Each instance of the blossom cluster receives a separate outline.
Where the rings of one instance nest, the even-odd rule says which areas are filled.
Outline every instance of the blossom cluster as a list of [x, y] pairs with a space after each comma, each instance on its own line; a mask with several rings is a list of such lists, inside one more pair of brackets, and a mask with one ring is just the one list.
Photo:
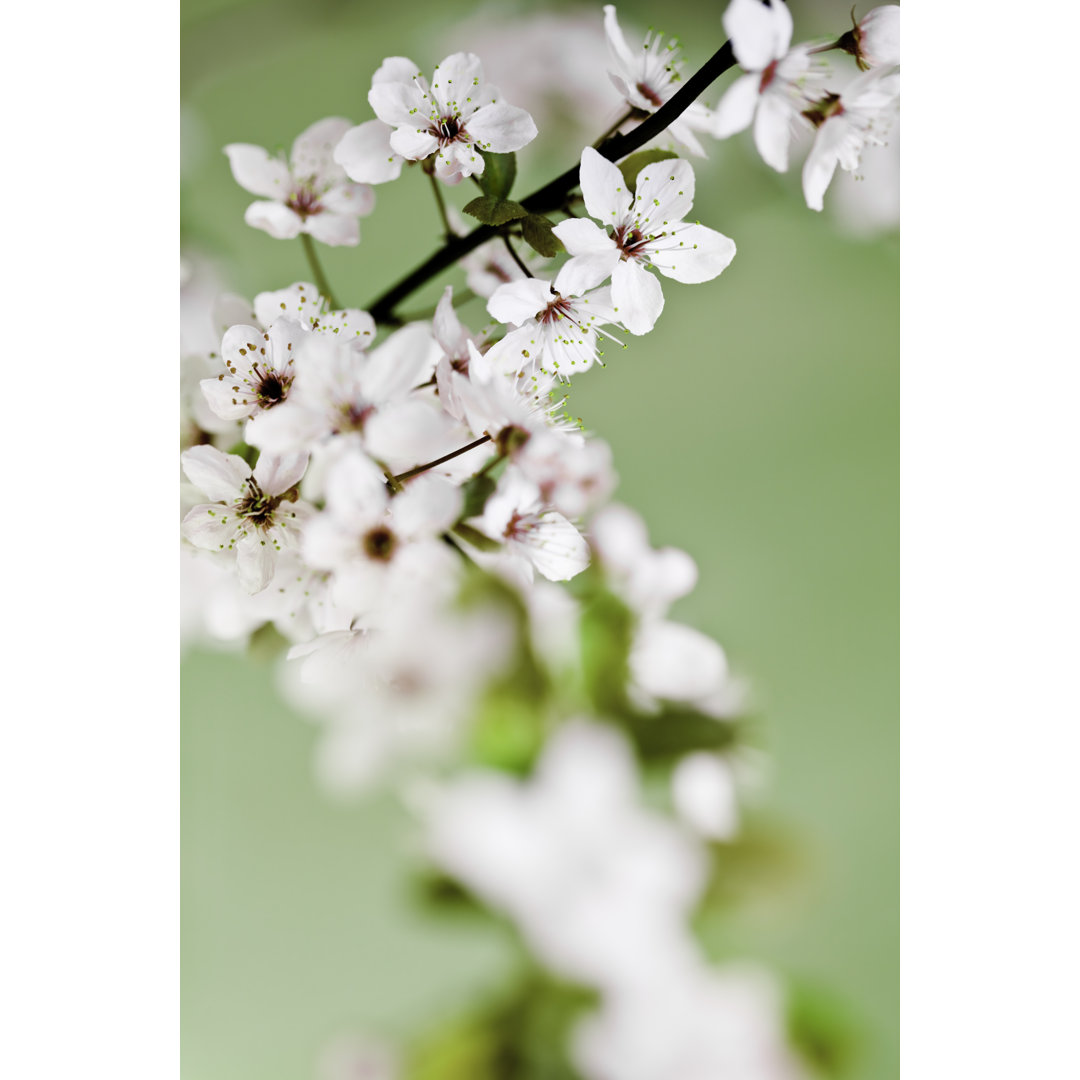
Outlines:
[[[371, 77], [371, 120], [321, 119], [297, 138], [287, 161], [246, 143], [225, 147], [235, 180], [257, 197], [244, 220], [280, 239], [303, 237], [315, 280], [214, 304], [212, 348], [187, 350], [182, 370], [182, 534], [190, 618], [206, 637], [237, 642], [269, 627], [288, 644], [284, 691], [322, 724], [315, 767], [326, 789], [343, 796], [394, 783], [413, 807], [433, 865], [514, 926], [540, 967], [597, 995], [567, 1033], [568, 1053], [582, 1077], [625, 1080], [695, 1077], [786, 1078], [802, 1075], [784, 1030], [779, 984], [759, 969], [711, 966], [689, 928], [710, 878], [710, 849], [738, 836], [742, 690], [717, 642], [669, 617], [670, 606], [694, 587], [697, 568], [684, 551], [652, 548], [640, 516], [611, 500], [617, 481], [610, 448], [565, 411], [567, 385], [633, 336], [652, 333], [664, 310], [664, 279], [693, 286], [715, 281], [736, 257], [733, 239], [691, 218], [701, 135], [722, 139], [751, 126], [766, 163], [783, 172], [797, 128], [817, 131], [803, 175], [807, 203], [818, 210], [835, 168], [854, 169], [863, 145], [878, 139], [898, 96], [898, 8], [877, 8], [836, 43], [866, 69], [839, 93], [826, 91], [821, 47], [791, 44], [792, 18], [781, 0], [732, 0], [722, 20], [742, 72], [712, 109], [696, 102], [673, 115], [656, 147], [618, 159], [600, 142], [579, 151], [578, 189], [558, 223], [511, 199], [515, 155], [538, 135], [532, 116], [486, 80], [479, 56], [459, 51], [435, 66], [430, 78], [407, 57], [388, 57]], [[496, 234], [462, 254], [469, 290], [446, 288], [433, 312], [410, 319], [338, 304], [311, 244], [356, 245], [379, 186], [417, 165], [432, 180], [450, 243], [461, 229], [440, 190], [472, 180], [482, 194], [463, 209]], [[631, 48], [610, 4], [603, 10], [612, 84], [629, 111], [612, 131], [669, 107], [682, 80], [678, 45], [651, 34]], [[645, 805], [642, 770], [665, 780], [665, 807]], [[483, 298], [488, 318], [475, 330], [457, 313], [459, 305]]]

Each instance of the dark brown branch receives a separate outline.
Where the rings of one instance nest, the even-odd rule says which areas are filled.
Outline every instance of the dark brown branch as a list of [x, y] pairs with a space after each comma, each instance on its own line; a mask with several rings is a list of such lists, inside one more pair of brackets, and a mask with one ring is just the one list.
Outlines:
[[[635, 151], [660, 134], [691, 105], [714, 80], [736, 64], [730, 42], [726, 43], [691, 77], [669, 101], [630, 132], [614, 136], [601, 144], [598, 150], [608, 160], [615, 161]], [[500, 235], [496, 227], [481, 225], [465, 236], [452, 239], [423, 263], [372, 303], [368, 310], [377, 323], [395, 325], [400, 323], [393, 313], [397, 305], [432, 278], [484, 243]], [[542, 213], [558, 209], [572, 190], [578, 186], [580, 162], [520, 202], [529, 212]]]

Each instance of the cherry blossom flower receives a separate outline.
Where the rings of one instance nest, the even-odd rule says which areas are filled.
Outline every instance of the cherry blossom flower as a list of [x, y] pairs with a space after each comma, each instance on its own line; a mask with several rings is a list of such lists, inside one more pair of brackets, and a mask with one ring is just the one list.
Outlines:
[[826, 67], [811, 56], [810, 46], [802, 45], [790, 50], [793, 26], [791, 14], [783, 0], [767, 3], [756, 0], [732, 0], [723, 17], [723, 25], [730, 38], [735, 56], [745, 73], [732, 83], [717, 106], [713, 134], [719, 138], [726, 138], [746, 129], [753, 123], [755, 144], [764, 161], [779, 172], [786, 172], [789, 161], [789, 146], [793, 130], [801, 123], [800, 116], [808, 101], [806, 88], [824, 77]]
[[577, 295], [611, 277], [611, 304], [616, 317], [632, 334], [640, 335], [651, 331], [664, 306], [663, 292], [658, 279], [645, 270], [651, 265], [663, 275], [683, 283], [700, 283], [716, 278], [731, 262], [736, 252], [734, 241], [710, 228], [682, 220], [692, 207], [695, 181], [692, 167], [686, 160], [667, 160], [645, 166], [637, 177], [635, 194], [632, 199], [620, 170], [590, 146], [582, 151], [580, 174], [581, 188], [589, 214], [603, 223], [603, 228], [585, 218], [567, 219], [553, 229], [572, 257], [562, 268], [556, 281], [557, 290]]
[[589, 562], [589, 545], [576, 527], [563, 515], [544, 504], [538, 486], [530, 481], [512, 464], [500, 478], [495, 492], [488, 498], [482, 518], [474, 519], [474, 524], [487, 536], [504, 544], [503, 562], [512, 573], [516, 571], [526, 580], [531, 582], [534, 568], [550, 581], [569, 580], [585, 569]]
[[300, 524], [312, 508], [297, 500], [295, 489], [307, 468], [308, 455], [301, 454], [279, 457], [261, 454], [254, 470], [239, 456], [224, 453], [209, 445], [191, 447], [181, 455], [183, 468], [190, 481], [213, 501], [192, 507], [182, 522], [182, 533], [195, 546], [206, 550], [234, 554], [241, 584], [250, 593], [259, 592], [269, 584], [274, 572], [278, 552], [298, 546]]
[[804, 194], [809, 208], [822, 211], [824, 195], [838, 167], [849, 172], [858, 168], [864, 146], [871, 144], [885, 145], [900, 88], [898, 73], [888, 74], [888, 68], [876, 67], [858, 76], [839, 94], [828, 94], [803, 113], [818, 130], [814, 143], [804, 165], [802, 177]]
[[331, 246], [356, 246], [360, 238], [358, 218], [369, 214], [374, 206], [374, 194], [369, 186], [348, 182], [344, 170], [332, 159], [334, 148], [352, 124], [344, 118], [328, 118], [313, 124], [294, 141], [289, 163], [260, 147], [248, 144], [231, 144], [225, 147], [234, 177], [241, 187], [265, 200], [252, 203], [245, 212], [245, 222], [277, 238], [289, 239], [305, 233]]
[[739, 814], [734, 774], [728, 763], [718, 753], [696, 752], [683, 757], [677, 764], [672, 776], [672, 797], [675, 808], [681, 818], [700, 835], [711, 840], [730, 840], [738, 832]]
[[[503, 102], [498, 89], [485, 83], [480, 59], [472, 53], [454, 53], [436, 66], [430, 86], [416, 65], [402, 56], [389, 59], [377, 72], [367, 99], [381, 123], [393, 129], [388, 138], [389, 150], [407, 160], [419, 162], [435, 155], [434, 174], [451, 185], [484, 171], [483, 151], [502, 153], [520, 150], [538, 134], [535, 124], [526, 111]], [[338, 159], [352, 176], [376, 176], [381, 165], [384, 172], [391, 172], [395, 163], [388, 159], [380, 130], [368, 128], [361, 133], [351, 133]]]
[[852, 30], [843, 35], [837, 45], [854, 56], [859, 69], [863, 71], [876, 67], [894, 67], [900, 64], [900, 5], [884, 5], [873, 9], [853, 26]]
[[498, 321], [520, 327], [500, 342], [500, 353], [507, 358], [510, 365], [524, 371], [534, 367], [545, 373], [564, 379], [588, 369], [598, 358], [600, 326], [619, 323], [610, 289], [592, 289], [603, 278], [583, 286], [579, 284], [582, 277], [568, 261], [553, 283], [539, 278], [527, 278], [499, 286], [488, 301], [488, 311]]
[[[650, 115], [667, 102], [679, 88], [683, 64], [680, 47], [674, 39], [664, 43], [663, 35], [647, 33], [639, 50], [632, 50], [628, 45], [617, 19], [615, 5], [604, 6], [604, 25], [611, 58], [618, 70], [609, 73], [612, 83], [630, 106]], [[694, 102], [667, 127], [666, 135], [696, 156], [705, 157], [705, 152], [694, 131], [711, 132], [714, 119], [712, 112], [700, 102]]]
[[268, 327], [279, 318], [290, 318], [310, 333], [323, 333], [336, 336], [351, 343], [358, 348], [365, 349], [373, 343], [376, 332], [375, 322], [369, 314], [359, 309], [330, 310], [329, 303], [312, 283], [298, 282], [284, 289], [256, 294], [254, 301], [254, 313], [260, 323]]
[[556, 973], [606, 989], [637, 985], [655, 972], [692, 963], [696, 950], [682, 925], [704, 884], [704, 853], [690, 835], [642, 805], [631, 747], [617, 731], [580, 721], [563, 724], [551, 738], [532, 777], [522, 784], [500, 773], [473, 772], [431, 794], [424, 809], [432, 858], [493, 907], [509, 915], [539, 958]]

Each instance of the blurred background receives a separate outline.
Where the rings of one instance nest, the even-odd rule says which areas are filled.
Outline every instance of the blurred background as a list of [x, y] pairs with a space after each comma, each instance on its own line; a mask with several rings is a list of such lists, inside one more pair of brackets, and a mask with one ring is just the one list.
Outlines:
[[[749, 878], [747, 901], [701, 923], [711, 956], [759, 958], [814, 993], [819, 1008], [843, 1018], [850, 1077], [883, 1080], [898, 1076], [898, 657], [899, 513], [897, 144], [867, 154], [861, 183], [843, 175], [830, 190], [821, 216], [804, 207], [797, 159], [784, 177], [763, 166], [747, 136], [706, 144], [710, 159], [697, 163], [696, 217], [735, 239], [739, 255], [719, 280], [691, 288], [665, 282], [666, 308], [655, 330], [574, 383], [569, 408], [612, 446], [621, 481], [617, 496], [645, 515], [654, 544], [684, 547], [699, 563], [700, 584], [673, 614], [717, 638], [750, 686], [768, 738], [772, 782], [761, 815], [771, 869]], [[350, 805], [333, 804], [316, 788], [310, 766], [315, 729], [280, 703], [274, 667], [255, 655], [191, 649], [183, 664], [183, 1073], [187, 1080], [282, 1080], [313, 1076], [325, 1045], [339, 1037], [368, 1032], [405, 1040], [496, 984], [512, 961], [509, 943], [485, 924], [431, 920], [408, 873], [420, 864], [404, 814], [388, 797]], [[370, 76], [385, 56], [407, 55], [426, 71], [456, 49], [475, 50], [508, 100], [533, 112], [542, 135], [519, 155], [518, 196], [564, 170], [623, 110], [606, 78], [601, 6], [542, 3], [480, 7], [466, 0], [380, 4], [342, 0], [183, 0], [181, 247], [200, 280], [246, 295], [311, 278], [298, 242], [279, 242], [243, 223], [250, 196], [234, 183], [221, 148], [231, 141], [286, 148], [313, 120], [332, 115], [367, 121]], [[365, 306], [436, 247], [440, 225], [423, 175], [408, 169], [398, 182], [380, 187], [359, 248], [318, 249], [336, 292], [351, 306]], [[723, 40], [723, 6], [668, 0], [658, 26], [656, 4], [621, 2], [618, 15], [631, 43], [651, 24], [682, 39], [689, 75]], [[838, 36], [851, 23], [844, 2], [794, 4], [796, 40]], [[453, 274], [438, 280], [405, 308], [433, 303]], [[486, 320], [478, 301], [461, 308], [462, 321], [477, 330]], [[727, 74], [702, 100], [713, 106], [733, 76]], [[448, 192], [459, 208], [473, 192]]]

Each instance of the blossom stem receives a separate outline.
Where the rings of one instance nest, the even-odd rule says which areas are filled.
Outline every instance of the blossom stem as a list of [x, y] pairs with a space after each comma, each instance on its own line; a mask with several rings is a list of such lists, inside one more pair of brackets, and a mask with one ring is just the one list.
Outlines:
[[[660, 134], [692, 104], [709, 85], [736, 63], [730, 42], [725, 42], [703, 66], [689, 78], [667, 102], [630, 132], [606, 139], [597, 149], [608, 161], [615, 161], [633, 152]], [[498, 235], [496, 227], [482, 224], [463, 237], [454, 237], [404, 278], [371, 303], [368, 309], [375, 321], [384, 325], [401, 325], [402, 320], [393, 313], [397, 305], [435, 276], [456, 263], [461, 258]], [[575, 165], [521, 201], [527, 211], [537, 213], [559, 209], [569, 192], [578, 186], [580, 163]]]
[[501, 234], [501, 238], [507, 250], [515, 263], [521, 271], [525, 274], [527, 278], [533, 278], [534, 276], [515, 250], [507, 234], [505, 232]]
[[393, 481], [400, 482], [426, 471], [463, 454], [491, 440], [491, 436], [486, 434], [469, 444], [430, 462], [415, 467], [407, 471], [392, 477]]
[[444, 233], [444, 237], [448, 242], [454, 235], [448, 217], [445, 203], [440, 186], [439, 182], [433, 171], [429, 171], [425, 169], [430, 180], [443, 226]]
[[331, 310], [338, 310], [338, 305], [315, 250], [314, 242], [309, 234], [301, 232], [300, 236], [306, 257], [319, 293], [328, 303]]

